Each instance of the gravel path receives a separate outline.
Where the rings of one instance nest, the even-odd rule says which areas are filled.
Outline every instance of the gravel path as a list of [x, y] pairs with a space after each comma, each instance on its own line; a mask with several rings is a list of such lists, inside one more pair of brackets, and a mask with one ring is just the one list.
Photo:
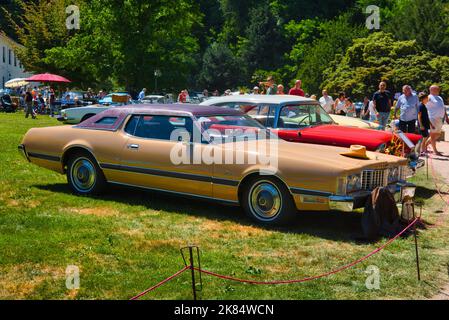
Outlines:
[[[440, 157], [436, 156], [433, 160], [433, 165], [435, 169], [445, 180], [447, 184], [444, 190], [445, 192], [449, 183], [449, 126], [446, 125], [443, 130], [445, 130], [446, 134], [446, 141], [438, 143], [437, 147], [444, 155]], [[432, 300], [449, 300], [449, 282], [442, 289], [441, 287], [441, 292], [433, 297], [432, 296]]]

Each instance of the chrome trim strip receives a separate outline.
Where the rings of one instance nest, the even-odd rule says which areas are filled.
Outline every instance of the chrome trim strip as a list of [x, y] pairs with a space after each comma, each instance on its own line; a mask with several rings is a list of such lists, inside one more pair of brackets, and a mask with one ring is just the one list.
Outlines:
[[228, 200], [211, 197], [198, 195], [187, 193], [173, 191], [162, 189], [147, 187], [117, 182], [111, 181], [108, 180], [108, 184], [109, 183], [122, 186], [129, 187], [137, 188], [146, 190], [155, 191], [173, 194], [181, 196], [185, 196], [197, 198], [207, 200], [211, 200], [217, 202], [222, 202], [228, 204], [239, 205], [239, 202], [237, 201]]
[[320, 191], [313, 190], [300, 188], [291, 187], [290, 189], [293, 194], [309, 195], [313, 196], [317, 196], [328, 197], [333, 195], [333, 193]]
[[100, 166], [102, 169], [106, 169], [144, 174], [149, 175], [161, 176], [175, 178], [179, 179], [192, 180], [230, 186], [238, 186], [239, 181], [224, 179], [220, 178], [216, 178], [209, 176], [183, 173], [146, 168], [109, 164], [102, 163]]
[[32, 152], [28, 153], [28, 156], [31, 157], [45, 160], [59, 162], [61, 161], [61, 159], [60, 157], [43, 154], [35, 153], [30, 153]]

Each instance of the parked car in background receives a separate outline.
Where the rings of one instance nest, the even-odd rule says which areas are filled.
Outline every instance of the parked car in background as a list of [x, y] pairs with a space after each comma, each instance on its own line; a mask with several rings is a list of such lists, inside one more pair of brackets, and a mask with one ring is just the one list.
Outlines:
[[[69, 108], [61, 110], [60, 115], [57, 120], [62, 122], [66, 124], [77, 124], [86, 120], [94, 116], [99, 113], [111, 108], [113, 108], [124, 105], [124, 103], [112, 102], [112, 94], [111, 96], [111, 103], [99, 104], [92, 105], [88, 106], [80, 107]], [[136, 101], [130, 100], [127, 104], [134, 105], [138, 105], [142, 103]], [[120, 96], [124, 96], [127, 94], [122, 94]]]
[[101, 105], [97, 104], [95, 105], [80, 107], [70, 108], [61, 110], [60, 115], [57, 120], [67, 124], [77, 124], [84, 121], [97, 114], [110, 108], [110, 106]]
[[129, 98], [129, 102], [133, 101], [131, 95], [127, 92], [114, 92], [116, 93], [111, 93], [107, 95], [102, 99], [101, 99], [97, 102], [102, 105], [110, 106], [114, 106], [123, 105], [123, 103], [114, 102], [113, 100], [113, 96], [128, 96]]
[[144, 103], [153, 104], [162, 104], [167, 103], [167, 99], [166, 96], [158, 95], [148, 95], [144, 97], [144, 99], [140, 102]]
[[0, 97], [4, 96], [6, 94], [11, 95], [15, 92], [11, 89], [6, 88], [4, 89], [0, 89]]
[[[375, 187], [388, 187], [393, 193], [398, 192], [405, 183], [406, 159], [368, 152], [364, 161], [346, 155], [348, 148], [284, 142], [273, 135], [258, 122], [238, 110], [233, 109], [183, 104], [168, 104], [115, 107], [109, 109], [75, 126], [61, 126], [29, 129], [18, 149], [28, 161], [42, 167], [67, 175], [68, 184], [75, 194], [88, 195], [100, 193], [110, 184], [142, 188], [241, 206], [249, 217], [262, 224], [277, 224], [289, 222], [300, 211], [325, 211], [338, 208], [350, 211], [363, 206]], [[276, 167], [256, 157], [254, 162], [237, 163], [226, 161], [230, 153], [232, 159], [245, 159], [262, 154], [267, 148], [255, 149], [250, 146], [262, 145], [277, 141]], [[200, 156], [200, 162], [189, 161], [189, 156], [184, 163], [173, 162], [173, 150], [184, 153], [221, 155], [217, 161], [210, 162]], [[241, 137], [243, 130], [261, 134]], [[178, 132], [177, 139], [172, 138], [174, 132]]]
[[56, 104], [61, 106], [59, 107], [63, 108], [67, 108], [74, 107], [91, 105], [97, 103], [97, 100], [94, 98], [88, 97], [88, 93], [83, 91], [71, 91], [69, 92], [64, 93], [60, 100], [57, 100]]
[[344, 116], [340, 115], [330, 114], [329, 115], [333, 120], [336, 124], [343, 126], [350, 127], [354, 127], [364, 129], [369, 129], [380, 130], [382, 127], [377, 123], [364, 120], [357, 118]]
[[[267, 95], [242, 95], [238, 96], [227, 96], [214, 98], [204, 101], [201, 105], [218, 106], [242, 110], [260, 122], [265, 127], [269, 128], [281, 138], [287, 141], [295, 142], [349, 147], [353, 145], [364, 145], [368, 150], [397, 155], [411, 156], [414, 160], [417, 156], [414, 151], [414, 146], [419, 143], [422, 137], [415, 134], [395, 134], [391, 132], [357, 128], [337, 125], [330, 115], [324, 110], [316, 100], [301, 97], [286, 95], [271, 96]], [[411, 142], [411, 147], [407, 146], [407, 142]]]

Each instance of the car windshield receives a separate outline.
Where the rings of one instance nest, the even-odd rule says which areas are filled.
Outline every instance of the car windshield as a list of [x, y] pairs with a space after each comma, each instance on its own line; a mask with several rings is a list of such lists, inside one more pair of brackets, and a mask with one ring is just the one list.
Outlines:
[[273, 137], [270, 132], [265, 129], [264, 127], [247, 115], [224, 115], [220, 116], [200, 116], [196, 118], [203, 134], [204, 139], [211, 141], [210, 142], [219, 144], [227, 142], [260, 139], [267, 139]]
[[282, 108], [280, 112], [278, 124], [278, 128], [290, 128], [294, 129], [314, 126], [326, 124], [332, 124], [334, 123], [332, 119], [321, 106], [317, 105], [287, 105]]

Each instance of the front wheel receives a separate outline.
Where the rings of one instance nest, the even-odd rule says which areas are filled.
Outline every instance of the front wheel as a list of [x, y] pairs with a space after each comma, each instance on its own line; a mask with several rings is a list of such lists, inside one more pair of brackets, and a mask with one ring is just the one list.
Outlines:
[[99, 193], [104, 189], [106, 182], [104, 175], [93, 157], [87, 154], [81, 153], [73, 156], [69, 159], [67, 167], [67, 179], [70, 186], [73, 191], [78, 194], [83, 195], [95, 194]]
[[279, 225], [284, 224], [292, 220], [296, 212], [296, 208], [290, 193], [286, 187], [280, 182], [277, 179], [269, 177], [258, 177], [250, 180], [246, 185], [242, 197], [242, 204], [245, 211], [248, 216], [259, 223], [270, 225]]

